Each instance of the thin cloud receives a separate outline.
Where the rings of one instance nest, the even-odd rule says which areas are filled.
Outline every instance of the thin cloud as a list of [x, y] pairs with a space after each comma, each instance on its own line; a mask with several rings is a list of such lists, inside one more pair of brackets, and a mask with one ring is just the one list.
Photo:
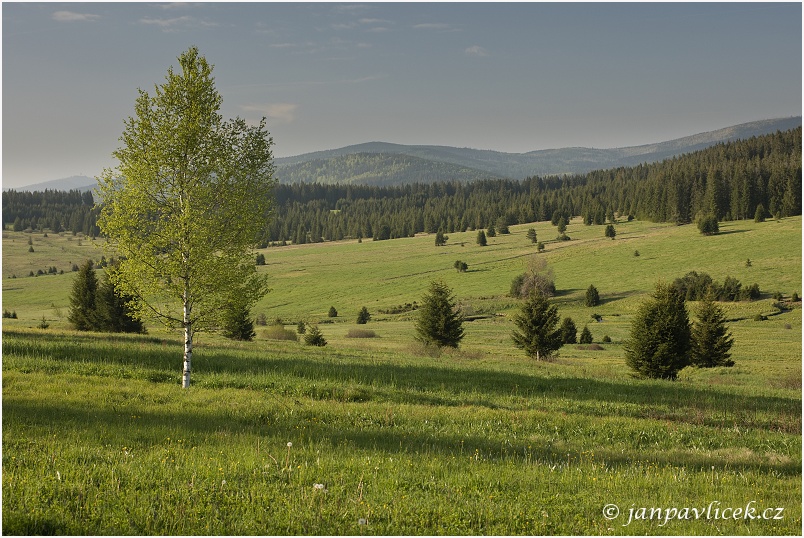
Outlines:
[[52, 14], [51, 18], [59, 22], [94, 22], [100, 19], [102, 16], [95, 14], [79, 13], [68, 11], [57, 11]]
[[465, 54], [469, 56], [482, 57], [486, 57], [491, 56], [486, 49], [478, 45], [474, 45], [465, 49]]
[[413, 26], [414, 29], [437, 30], [444, 30], [452, 28], [449, 24], [443, 23], [420, 23], [422, 24], [417, 24]]
[[299, 105], [288, 103], [275, 103], [273, 104], [261, 104], [243, 105], [240, 107], [244, 112], [257, 113], [279, 124], [287, 124], [292, 123], [295, 119], [295, 115]]
[[138, 22], [142, 24], [157, 26], [164, 31], [173, 31], [184, 28], [214, 27], [219, 25], [216, 23], [204, 21], [188, 15], [177, 17], [169, 18], [143, 17]]

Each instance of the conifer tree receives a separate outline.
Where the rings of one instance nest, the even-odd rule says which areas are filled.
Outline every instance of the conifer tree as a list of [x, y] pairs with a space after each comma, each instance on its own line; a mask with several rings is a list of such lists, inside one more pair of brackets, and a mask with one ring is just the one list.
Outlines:
[[250, 312], [248, 308], [241, 305], [231, 304], [227, 310], [222, 329], [222, 335], [228, 339], [244, 341], [251, 341], [256, 335], [254, 328], [254, 323], [250, 316]]
[[451, 290], [443, 282], [435, 281], [430, 284], [428, 291], [424, 296], [420, 305], [415, 325], [418, 340], [428, 345], [432, 344], [441, 347], [452, 347], [457, 348], [464, 335], [463, 325], [463, 316], [456, 306], [456, 302]]
[[367, 323], [371, 318], [370, 314], [365, 306], [363, 306], [359, 312], [357, 319], [357, 324], [367, 324]]
[[68, 315], [68, 320], [76, 330], [83, 331], [97, 330], [98, 326], [97, 300], [98, 280], [94, 268], [93, 260], [86, 260], [81, 266], [74, 280], [70, 300], [70, 309]]
[[476, 243], [479, 245], [482, 246], [487, 246], [487, 238], [485, 233], [482, 229], [478, 231]]
[[582, 344], [593, 344], [593, 338], [591, 332], [588, 328], [588, 326], [584, 326], [580, 336], [579, 343]]
[[107, 275], [99, 285], [96, 296], [96, 307], [98, 322], [97, 330], [109, 332], [144, 333], [145, 331], [142, 321], [136, 317], [131, 306], [134, 300], [132, 296], [124, 294], [122, 295], [115, 289], [109, 274], [116, 270], [115, 266], [109, 265], [106, 269]]
[[577, 341], [577, 329], [575, 323], [569, 316], [562, 321], [561, 328], [562, 344], [575, 344]]
[[683, 295], [674, 286], [661, 284], [656, 285], [654, 295], [640, 306], [633, 321], [630, 335], [624, 346], [627, 363], [640, 377], [676, 380], [679, 371], [690, 364], [690, 353], [692, 345], [691, 329]]
[[692, 342], [691, 363], [696, 366], [701, 367], [734, 366], [734, 361], [730, 359], [729, 351], [734, 342], [731, 334], [726, 327], [724, 313], [721, 307], [715, 303], [711, 296], [707, 296], [704, 300], [699, 303], [697, 311], [697, 320], [693, 323], [691, 332]]
[[539, 360], [547, 358], [562, 345], [562, 328], [556, 328], [559, 322], [558, 310], [556, 306], [549, 303], [547, 297], [535, 288], [530, 294], [522, 307], [520, 312], [514, 316], [513, 320], [518, 330], [514, 330], [511, 335], [516, 347], [523, 349], [528, 356]]
[[590, 284], [590, 285], [586, 292], [585, 301], [585, 305], [588, 307], [592, 307], [596, 306], [600, 304], [600, 300], [598, 291], [595, 286]]

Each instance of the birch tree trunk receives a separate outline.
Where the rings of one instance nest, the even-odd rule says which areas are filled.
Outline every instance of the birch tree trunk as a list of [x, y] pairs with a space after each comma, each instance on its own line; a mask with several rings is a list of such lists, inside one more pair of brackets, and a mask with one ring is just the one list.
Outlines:
[[184, 346], [182, 388], [190, 388], [191, 365], [193, 338], [192, 322], [190, 318], [191, 308], [188, 301], [185, 300], [183, 312], [184, 312], [183, 320], [185, 341]]

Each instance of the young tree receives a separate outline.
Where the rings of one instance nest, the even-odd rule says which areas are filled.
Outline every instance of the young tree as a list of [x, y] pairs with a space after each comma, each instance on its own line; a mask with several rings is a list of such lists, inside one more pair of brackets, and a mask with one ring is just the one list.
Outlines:
[[478, 232], [476, 241], [478, 245], [483, 246], [487, 246], [487, 238], [485, 233], [482, 229], [478, 231]]
[[253, 321], [250, 316], [250, 310], [232, 303], [227, 308], [221, 329], [222, 329], [222, 335], [230, 340], [251, 341], [256, 335]]
[[612, 239], [614, 239], [616, 235], [616, 231], [614, 225], [612, 224], [608, 224], [605, 229], [605, 237], [609, 237]]
[[88, 259], [80, 267], [73, 284], [70, 300], [70, 307], [68, 315], [68, 320], [76, 330], [83, 331], [98, 330], [98, 318], [96, 301], [97, 297], [98, 283], [93, 261]]
[[154, 96], [140, 89], [135, 105], [135, 115], [126, 120], [120, 148], [113, 153], [119, 163], [115, 170], [105, 169], [98, 182], [102, 204], [98, 224], [108, 239], [107, 246], [118, 253], [122, 260], [113, 281], [118, 291], [134, 296], [137, 316], [152, 318], [184, 331], [183, 387], [189, 387], [194, 333], [218, 328], [230, 300], [248, 307], [267, 292], [266, 278], [256, 273], [253, 250], [261, 242], [269, 218], [273, 181], [272, 139], [265, 129], [265, 118], [253, 127], [240, 118], [224, 122], [219, 113], [221, 98], [215, 87], [211, 66], [194, 46], [179, 56], [180, 73], [169, 69], [165, 82], [155, 88]]
[[528, 260], [526, 272], [514, 278], [511, 284], [510, 295], [514, 297], [527, 298], [533, 289], [539, 290], [539, 292], [547, 297], [551, 297], [555, 294], [556, 290], [554, 282], [554, 274], [552, 269], [543, 258], [534, 255]]
[[536, 244], [537, 242], [537, 234], [535, 228], [529, 228], [527, 232], [526, 237], [532, 242], [530, 243]]
[[448, 236], [446, 236], [443, 232], [439, 230], [436, 234], [435, 241], [435, 246], [444, 246], [448, 240]]
[[550, 305], [546, 296], [537, 290], [533, 290], [523, 305], [520, 312], [512, 318], [518, 330], [514, 330], [511, 335], [515, 345], [519, 348], [524, 350], [527, 355], [538, 360], [549, 357], [552, 353], [560, 348], [562, 344], [562, 328], [555, 329], [559, 322], [558, 308], [554, 305]]
[[573, 344], [577, 342], [577, 329], [575, 323], [569, 316], [562, 321], [561, 328], [561, 336], [562, 344]]
[[590, 285], [586, 292], [585, 301], [585, 305], [588, 307], [592, 307], [596, 306], [600, 304], [600, 300], [598, 291], [595, 286], [590, 284]]
[[415, 324], [417, 339], [426, 344], [434, 344], [440, 347], [452, 347], [457, 348], [464, 335], [463, 325], [463, 316], [456, 306], [456, 302], [451, 290], [442, 282], [435, 281], [430, 284], [428, 292], [424, 295]]
[[319, 347], [327, 346], [327, 342], [323, 335], [317, 326], [312, 326], [305, 336], [304, 339], [306, 344]]
[[468, 269], [468, 264], [465, 262], [458, 260], [454, 263], [454, 268], [460, 273], [466, 272]]
[[580, 344], [593, 344], [593, 338], [591, 332], [588, 328], [588, 326], [584, 326], [584, 328], [581, 333], [579, 341]]
[[696, 366], [701, 367], [734, 366], [734, 361], [730, 359], [729, 351], [733, 343], [732, 334], [726, 329], [724, 312], [714, 301], [711, 296], [707, 296], [704, 300], [700, 302], [697, 311], [697, 321], [693, 323], [691, 332], [692, 342], [691, 363]]
[[367, 323], [371, 318], [370, 314], [365, 306], [363, 306], [359, 312], [357, 319], [357, 324], [367, 324]]
[[115, 289], [110, 276], [116, 269], [116, 265], [109, 265], [106, 269], [107, 275], [99, 284], [96, 296], [96, 306], [98, 322], [97, 330], [111, 332], [144, 333], [145, 331], [142, 321], [136, 318], [131, 305], [135, 297], [128, 295], [120, 295]]
[[698, 223], [698, 228], [701, 234], [706, 236], [718, 234], [719, 232], [719, 226], [717, 217], [713, 214], [709, 214], [703, 216], [699, 218]]
[[496, 237], [496, 230], [494, 225], [490, 225], [488, 228], [486, 233], [487, 237]]
[[334, 306], [331, 306], [329, 309], [328, 313], [328, 317], [333, 318], [338, 316], [338, 313]]
[[640, 306], [633, 321], [630, 335], [624, 346], [627, 364], [639, 375], [643, 377], [675, 380], [679, 371], [690, 364], [690, 353], [692, 344], [691, 329], [683, 295], [672, 285], [657, 284], [654, 295]]
[[755, 211], [754, 220], [756, 223], [760, 223], [765, 221], [766, 216], [766, 212], [764, 207], [762, 204], [758, 204]]
[[557, 226], [557, 230], [560, 234], [564, 234], [564, 231], [565, 233], [567, 227], [567, 223], [563, 216], [558, 220]]

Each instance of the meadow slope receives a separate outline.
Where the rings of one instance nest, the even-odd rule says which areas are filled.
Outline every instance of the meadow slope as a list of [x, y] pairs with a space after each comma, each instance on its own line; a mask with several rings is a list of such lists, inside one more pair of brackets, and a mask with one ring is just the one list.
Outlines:
[[[778, 221], [722, 223], [720, 236], [701, 237], [693, 227], [640, 222], [618, 223], [616, 240], [603, 237], [603, 227], [572, 222], [567, 231], [573, 241], [557, 243], [550, 223], [511, 227], [512, 234], [491, 238], [487, 247], [475, 245], [476, 232], [450, 234], [446, 247], [434, 247], [434, 235], [380, 242], [345, 242], [264, 249], [272, 290], [253, 310], [294, 330], [297, 320], [318, 324], [329, 344], [322, 349], [270, 338], [270, 328], [258, 327], [255, 342], [237, 343], [202, 334], [194, 361], [194, 388], [180, 389], [181, 348], [179, 335], [151, 326], [148, 335], [78, 334], [66, 323], [73, 263], [101, 256], [92, 241], [57, 235], [31, 237], [35, 252], [29, 252], [28, 233], [3, 233], [3, 308], [17, 313], [18, 319], [3, 319], [3, 533], [8, 534], [801, 534], [801, 304], [787, 301], [793, 292], [801, 294], [801, 217]], [[760, 285], [762, 300], [724, 304], [734, 338], [734, 368], [685, 369], [676, 383], [632, 379], [621, 350], [636, 308], [659, 280], [670, 281], [692, 270]], [[555, 275], [559, 312], [591, 330], [599, 352], [565, 345], [554, 362], [535, 363], [514, 347], [509, 336], [518, 302], [507, 296], [510, 283], [536, 251], [524, 234], [535, 226]], [[381, 313], [420, 299], [432, 279], [443, 279], [452, 289], [471, 320], [460, 349], [434, 353], [415, 344], [412, 321], [416, 312]], [[361, 306], [369, 309], [375, 338], [349, 338]], [[642, 507], [684, 510], [670, 517], [670, 512], [629, 522], [629, 510]], [[589, 283], [599, 288], [603, 304], [589, 309], [582, 304]], [[63, 275], [24, 276], [54, 265]], [[459, 274], [452, 266], [457, 259], [467, 262], [470, 271]], [[783, 310], [771, 296], [775, 291], [785, 295]], [[339, 317], [326, 316], [331, 305]]]

